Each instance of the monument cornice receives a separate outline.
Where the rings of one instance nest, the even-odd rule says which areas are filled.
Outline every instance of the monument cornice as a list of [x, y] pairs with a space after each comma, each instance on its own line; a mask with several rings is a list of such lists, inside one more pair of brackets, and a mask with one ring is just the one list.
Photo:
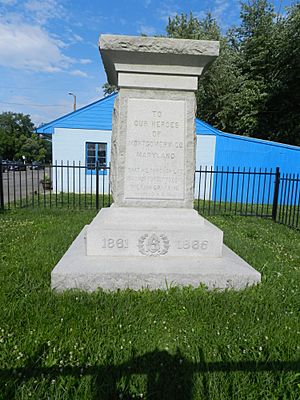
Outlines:
[[[74, 288], [90, 291], [100, 288], [105, 290], [132, 289], [163, 289], [172, 286], [189, 286], [198, 287], [201, 282], [210, 289], [241, 288], [260, 282], [260, 274], [223, 244], [223, 232], [201, 216], [193, 209], [194, 203], [195, 147], [196, 137], [195, 132], [196, 92], [199, 77], [206, 66], [219, 55], [219, 42], [162, 38], [103, 35], [100, 39], [100, 50], [109, 82], [118, 85], [120, 89], [114, 103], [111, 148], [110, 183], [114, 204], [109, 208], [102, 208], [92, 222], [84, 229], [52, 272], [51, 285], [57, 291]], [[204, 200], [214, 195], [211, 176], [209, 193], [204, 192]], [[201, 192], [201, 180], [199, 180], [199, 197]]]
[[[204, 70], [219, 54], [219, 41], [194, 40], [152, 37], [129, 36], [119, 35], [101, 35], [99, 39], [99, 47], [105, 70], [108, 78], [108, 82], [117, 86], [122, 86], [124, 82], [124, 74], [141, 74], [181, 76], [201, 76]], [[120, 76], [123, 77], [120, 84]]]

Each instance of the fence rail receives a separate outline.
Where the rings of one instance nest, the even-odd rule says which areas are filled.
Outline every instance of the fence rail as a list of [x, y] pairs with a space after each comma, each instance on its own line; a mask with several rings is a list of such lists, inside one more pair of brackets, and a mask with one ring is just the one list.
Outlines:
[[253, 215], [263, 217], [273, 217], [275, 220], [276, 211], [276, 207], [273, 206], [277, 204], [278, 196], [278, 178], [279, 170], [274, 171], [265, 169], [253, 170], [244, 168], [240, 168], [229, 170], [229, 168], [223, 168], [209, 169], [208, 168], [196, 170], [195, 175], [197, 206], [197, 210], [209, 215], [222, 212], [243, 215]]
[[[202, 215], [228, 214], [271, 218], [275, 221], [299, 229], [300, 227], [300, 181], [299, 174], [281, 174], [279, 168], [275, 170], [242, 168], [223, 168], [201, 168], [195, 171], [195, 207]], [[37, 164], [4, 163], [0, 161], [0, 210], [8, 209], [16, 207], [58, 207], [99, 208], [110, 205], [112, 201], [110, 190], [110, 168], [97, 164], [93, 170], [87, 166], [67, 163], [41, 165]]]
[[[0, 160], [0, 209], [9, 209], [13, 207], [59, 207], [63, 206], [85, 208], [99, 208], [105, 206], [109, 206], [111, 203], [109, 171], [109, 167], [103, 167], [97, 164], [94, 169], [90, 169], [86, 166], [71, 164], [43, 164], [38, 166], [31, 164], [25, 164], [20, 167], [19, 163], [10, 163], [8, 167], [2, 164], [2, 169]], [[1, 199], [1, 192], [3, 195]]]

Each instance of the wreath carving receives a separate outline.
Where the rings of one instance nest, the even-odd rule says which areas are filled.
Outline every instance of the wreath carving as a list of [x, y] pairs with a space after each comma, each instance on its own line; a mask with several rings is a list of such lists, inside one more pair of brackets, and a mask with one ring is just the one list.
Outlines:
[[150, 234], [145, 233], [147, 234], [142, 235], [139, 240], [138, 243], [138, 248], [140, 253], [147, 256], [158, 256], [163, 255], [167, 253], [170, 246], [169, 240], [167, 236], [164, 234], [160, 234], [158, 235], [154, 233]]

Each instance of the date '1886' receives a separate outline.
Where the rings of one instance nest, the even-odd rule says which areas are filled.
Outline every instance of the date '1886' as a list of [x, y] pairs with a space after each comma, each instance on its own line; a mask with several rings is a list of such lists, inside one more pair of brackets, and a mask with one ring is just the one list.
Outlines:
[[208, 246], [208, 241], [206, 240], [201, 241], [197, 240], [181, 240], [176, 242], [178, 250], [179, 249], [183, 249], [188, 250], [186, 249], [201, 250], [207, 250]]

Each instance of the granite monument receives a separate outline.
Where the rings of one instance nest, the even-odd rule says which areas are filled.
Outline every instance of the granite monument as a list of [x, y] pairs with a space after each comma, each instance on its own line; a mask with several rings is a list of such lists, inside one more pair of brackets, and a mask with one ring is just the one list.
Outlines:
[[239, 289], [260, 282], [260, 274], [223, 244], [223, 232], [198, 214], [193, 208], [194, 197], [196, 92], [199, 76], [219, 54], [219, 42], [209, 41], [106, 35], [101, 35], [99, 46], [104, 66], [110, 83], [118, 86], [119, 92], [114, 104], [111, 164], [111, 184], [114, 203], [111, 207], [102, 209], [93, 220], [80, 234], [52, 272], [52, 287], [59, 291], [71, 288], [78, 288], [89, 291], [101, 288], [108, 290], [131, 288], [136, 290], [147, 287], [153, 289], [176, 285], [188, 285], [197, 286], [202, 283], [209, 288], [232, 288]]

